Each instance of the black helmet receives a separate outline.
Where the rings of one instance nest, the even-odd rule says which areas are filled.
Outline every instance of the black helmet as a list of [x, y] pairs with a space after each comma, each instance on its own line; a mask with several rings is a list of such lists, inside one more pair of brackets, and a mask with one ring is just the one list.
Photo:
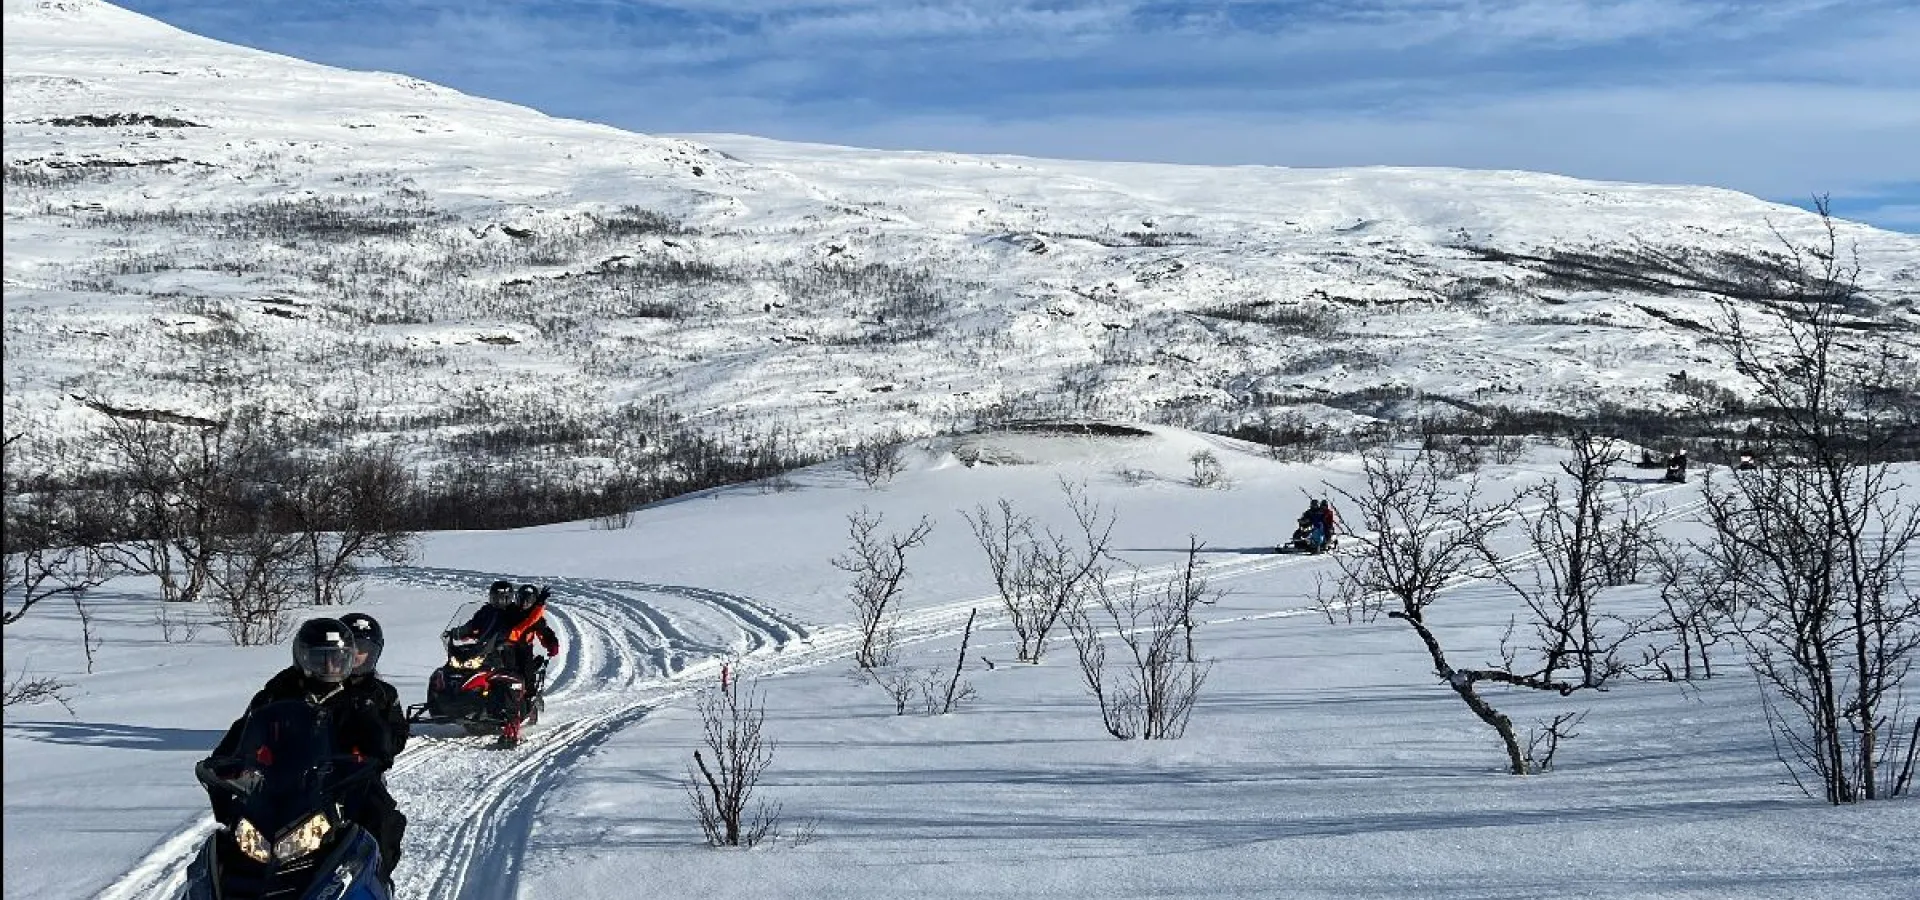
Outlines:
[[546, 593], [544, 589], [532, 584], [521, 584], [515, 594], [515, 600], [518, 607], [523, 610], [531, 610], [540, 601], [544, 599]]
[[330, 684], [340, 684], [354, 668], [355, 641], [351, 629], [337, 619], [317, 618], [306, 621], [299, 627], [292, 644], [292, 653], [295, 666], [309, 679]]
[[505, 608], [514, 604], [514, 583], [506, 580], [496, 580], [489, 589], [488, 598], [488, 604], [498, 608]]
[[352, 634], [356, 652], [352, 675], [365, 676], [374, 674], [384, 645], [383, 629], [374, 617], [362, 612], [352, 612], [340, 617], [339, 621], [348, 627]]

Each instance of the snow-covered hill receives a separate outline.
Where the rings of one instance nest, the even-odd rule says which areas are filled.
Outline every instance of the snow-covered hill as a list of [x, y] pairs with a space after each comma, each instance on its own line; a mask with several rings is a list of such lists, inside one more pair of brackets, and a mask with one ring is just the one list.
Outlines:
[[[1532, 173], [1390, 168], [1308, 170], [1087, 163], [936, 153], [877, 152], [721, 136], [667, 139], [557, 118], [394, 75], [339, 70], [203, 39], [95, 0], [5, 0], [5, 381], [9, 419], [42, 438], [86, 423], [84, 400], [218, 417], [235, 404], [260, 403], [324, 433], [429, 432], [442, 442], [509, 420], [595, 429], [634, 404], [661, 404], [702, 426], [756, 434], [778, 426], [821, 450], [887, 430], [924, 433], [1007, 415], [1068, 412], [1226, 428], [1300, 408], [1315, 416], [1394, 413], [1418, 397], [1537, 410], [1584, 411], [1607, 399], [1634, 408], [1684, 410], [1735, 378], [1698, 328], [1717, 313], [1712, 295], [1593, 278], [1593, 260], [1676, 258], [1724, 274], [1726, 260], [1822, 237], [1814, 215], [1725, 190], [1602, 183]], [[1920, 239], [1841, 222], [1879, 317], [1910, 335], [1920, 324]]]

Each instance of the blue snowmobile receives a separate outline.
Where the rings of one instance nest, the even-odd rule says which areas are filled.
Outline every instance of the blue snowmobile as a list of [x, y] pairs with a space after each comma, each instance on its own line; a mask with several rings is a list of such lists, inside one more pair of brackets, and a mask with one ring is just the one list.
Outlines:
[[336, 753], [327, 712], [298, 699], [264, 705], [248, 716], [235, 756], [206, 758], [196, 765], [196, 776], [207, 789], [218, 828], [209, 836], [187, 871], [186, 900], [254, 900], [261, 897], [294, 900], [393, 900], [379, 878], [379, 851], [375, 838], [345, 814], [380, 774], [379, 765], [353, 755]]

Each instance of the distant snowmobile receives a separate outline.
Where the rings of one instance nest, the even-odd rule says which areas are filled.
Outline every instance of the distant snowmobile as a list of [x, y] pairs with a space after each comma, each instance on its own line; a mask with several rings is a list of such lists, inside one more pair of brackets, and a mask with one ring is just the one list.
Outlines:
[[291, 900], [393, 900], [379, 878], [380, 858], [377, 840], [345, 813], [381, 775], [381, 766], [355, 754], [336, 754], [327, 712], [300, 699], [267, 704], [250, 713], [234, 756], [206, 758], [196, 765], [196, 777], [207, 787], [218, 829], [208, 837], [188, 869], [185, 900], [221, 900], [270, 897]]
[[1279, 553], [1300, 552], [1314, 554], [1319, 554], [1335, 546], [1336, 540], [1314, 525], [1307, 517], [1303, 516], [1299, 522], [1295, 531], [1287, 542], [1276, 549]]
[[426, 702], [408, 708], [409, 721], [459, 724], [469, 735], [499, 734], [503, 746], [517, 746], [523, 728], [536, 722], [545, 705], [540, 695], [545, 676], [544, 658], [534, 664], [531, 679], [523, 675], [515, 656], [519, 651], [513, 633], [520, 621], [512, 617], [483, 615], [481, 602], [473, 602], [457, 611], [443, 632], [447, 661], [430, 677]]

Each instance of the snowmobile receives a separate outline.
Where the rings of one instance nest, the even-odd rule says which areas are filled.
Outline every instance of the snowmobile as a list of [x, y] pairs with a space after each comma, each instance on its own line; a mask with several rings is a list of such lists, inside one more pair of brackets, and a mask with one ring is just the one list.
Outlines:
[[1276, 552], [1286, 553], [1291, 552], [1302, 552], [1312, 554], [1322, 553], [1334, 545], [1334, 540], [1322, 535], [1304, 517], [1287, 543], [1278, 548]]
[[513, 632], [522, 621], [514, 616], [481, 614], [494, 611], [479, 602], [466, 604], [454, 614], [443, 634], [447, 660], [429, 679], [426, 702], [408, 707], [409, 722], [459, 725], [469, 735], [499, 734], [502, 746], [517, 746], [523, 728], [536, 722], [545, 705], [540, 693], [545, 679], [545, 659], [536, 657], [532, 677], [527, 679], [515, 662], [524, 648], [517, 646]]
[[185, 900], [233, 900], [270, 897], [291, 900], [393, 900], [389, 889], [379, 880], [380, 858], [377, 839], [343, 813], [381, 776], [381, 766], [355, 754], [336, 754], [328, 713], [301, 700], [284, 700], [262, 706], [248, 716], [235, 756], [206, 758], [195, 765], [196, 778], [206, 787], [218, 826], [188, 866]]
[[1684, 461], [1672, 461], [1667, 464], [1663, 478], [1663, 482], [1686, 483], [1686, 465]]

